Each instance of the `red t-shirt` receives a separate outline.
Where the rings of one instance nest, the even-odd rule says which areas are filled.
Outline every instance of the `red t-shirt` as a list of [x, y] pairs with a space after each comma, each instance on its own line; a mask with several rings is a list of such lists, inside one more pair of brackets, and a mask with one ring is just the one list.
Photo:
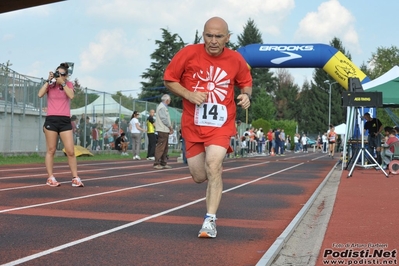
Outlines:
[[215, 136], [223, 136], [230, 137], [234, 135], [236, 131], [235, 125], [236, 107], [236, 103], [234, 97], [234, 85], [240, 88], [252, 86], [252, 78], [247, 64], [243, 58], [239, 53], [227, 48], [220, 55], [215, 57], [208, 54], [205, 49], [204, 44], [195, 44], [186, 46], [177, 53], [171, 61], [165, 71], [164, 80], [174, 82], [178, 82], [189, 91], [193, 91], [208, 92], [208, 98], [203, 105], [197, 106], [183, 98], [182, 133], [186, 140], [192, 142], [203, 142], [204, 138]]
[[[389, 145], [393, 143], [398, 141], [398, 137], [397, 139], [396, 136], [389, 136], [388, 140], [387, 140], [386, 144]], [[394, 146], [391, 146], [390, 149], [391, 152], [394, 153], [394, 148], [395, 150]]]
[[269, 131], [267, 134], [267, 139], [270, 141], [274, 140], [273, 139], [273, 132]]

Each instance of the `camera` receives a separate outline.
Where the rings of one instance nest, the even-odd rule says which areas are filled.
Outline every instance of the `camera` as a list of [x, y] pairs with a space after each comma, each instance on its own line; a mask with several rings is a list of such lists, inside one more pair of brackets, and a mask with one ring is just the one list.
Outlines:
[[53, 77], [56, 78], [60, 77], [60, 74], [58, 70], [53, 73]]
[[53, 73], [53, 77], [49, 82], [50, 86], [51, 85], [55, 84], [56, 80], [56, 78], [60, 77], [61, 76], [58, 70]]

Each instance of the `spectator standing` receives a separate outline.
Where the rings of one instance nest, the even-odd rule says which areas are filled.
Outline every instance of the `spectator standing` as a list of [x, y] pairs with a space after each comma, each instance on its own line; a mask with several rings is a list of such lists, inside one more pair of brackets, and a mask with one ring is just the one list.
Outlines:
[[170, 95], [164, 94], [161, 99], [161, 103], [158, 106], [156, 110], [157, 118], [155, 122], [155, 127], [158, 136], [156, 145], [155, 150], [155, 156], [154, 169], [168, 169], [173, 168], [167, 164], [167, 158], [169, 142], [169, 135], [173, 133], [173, 130], [169, 113], [168, 108], [167, 108], [171, 100]]
[[80, 146], [87, 148], [88, 147], [91, 145], [91, 135], [92, 127], [90, 121], [90, 117], [87, 116], [85, 121], [84, 121], [79, 125], [80, 135]]
[[258, 154], [262, 154], [263, 151], [264, 139], [263, 140], [264, 136], [263, 130], [264, 129], [260, 128], [259, 129], [257, 132], [257, 140], [258, 146], [257, 144], [258, 151], [257, 149]]
[[69, 67], [67, 63], [62, 63], [57, 68], [55, 72], [49, 72], [48, 80], [43, 84], [38, 93], [38, 97], [41, 98], [47, 94], [47, 115], [43, 127], [43, 131], [46, 138], [46, 150], [45, 163], [48, 176], [46, 183], [48, 186], [55, 187], [61, 186], [60, 184], [53, 175], [53, 167], [54, 157], [56, 149], [58, 136], [60, 137], [65, 149], [65, 153], [67, 157], [72, 176], [72, 187], [82, 187], [84, 186], [77, 172], [77, 162], [74, 150], [74, 143], [70, 109], [70, 102], [74, 95], [74, 90], [73, 83], [68, 80], [68, 69]]
[[289, 135], [287, 135], [286, 140], [286, 147], [287, 151], [291, 152], [291, 136]]
[[322, 148], [323, 153], [327, 153], [327, 142], [328, 144], [327, 132], [325, 132], [322, 136], [322, 141], [323, 145]]
[[308, 153], [307, 146], [307, 142], [308, 142], [306, 134], [303, 134], [301, 138], [302, 147], [303, 151], [303, 153]]
[[272, 149], [273, 135], [274, 137], [273, 129], [269, 129], [268, 134], [267, 132], [268, 148], [268, 153], [271, 154]]
[[130, 123], [129, 126], [129, 131], [131, 132], [132, 142], [132, 146], [133, 160], [141, 160], [140, 155], [141, 137], [141, 133], [146, 131], [140, 125], [140, 123], [138, 119], [139, 115], [138, 111], [134, 111], [131, 117]]
[[92, 133], [91, 131], [92, 141], [92, 150], [99, 150], [99, 138], [100, 134], [99, 136], [98, 125], [96, 124], [95, 123], [92, 127]]
[[371, 118], [370, 114], [369, 113], [365, 113], [363, 117], [366, 121], [364, 125], [364, 132], [368, 130], [368, 150], [372, 155], [374, 152], [374, 148], [376, 151], [378, 165], [382, 163], [382, 158], [380, 153], [381, 151], [381, 136], [380, 134], [383, 130], [383, 125], [379, 119], [375, 118]]
[[247, 144], [248, 140], [247, 139], [248, 133], [245, 133], [245, 135], [241, 137], [241, 147], [240, 145], [241, 149], [241, 157], [244, 157], [245, 155], [246, 150], [247, 152]]
[[281, 139], [280, 146], [281, 155], [284, 155], [286, 141], [286, 137], [284, 129], [281, 129], [280, 136], [280, 141]]
[[281, 134], [280, 128], [276, 128], [278, 129], [274, 132], [275, 146], [275, 152], [276, 156], [284, 154], [281, 152], [283, 152], [281, 148], [282, 144], [281, 138], [280, 134]]
[[294, 151], [296, 153], [298, 153], [300, 149], [299, 136], [299, 134], [297, 133], [295, 133], [294, 138], [294, 146], [295, 144]]
[[155, 120], [154, 118], [155, 110], [151, 109], [149, 113], [149, 115], [146, 122], [147, 124], [147, 131], [148, 143], [147, 156], [147, 160], [155, 160], [155, 148], [156, 144], [155, 125]]
[[222, 195], [223, 184], [222, 179], [222, 164], [226, 154], [231, 152], [230, 139], [236, 132], [235, 126], [236, 106], [234, 95], [234, 86], [240, 87], [241, 91], [237, 98], [238, 104], [244, 109], [249, 108], [252, 89], [252, 78], [246, 62], [240, 54], [225, 47], [230, 38], [230, 34], [227, 23], [221, 17], [214, 17], [205, 22], [203, 36], [204, 44], [188, 45], [177, 53], [166, 68], [164, 77], [165, 85], [168, 89], [183, 99], [182, 131], [186, 144], [186, 151], [189, 169], [194, 181], [200, 183], [207, 181], [206, 204], [207, 210], [202, 227], [198, 233], [198, 237], [216, 237], [217, 233], [216, 226], [216, 215]]

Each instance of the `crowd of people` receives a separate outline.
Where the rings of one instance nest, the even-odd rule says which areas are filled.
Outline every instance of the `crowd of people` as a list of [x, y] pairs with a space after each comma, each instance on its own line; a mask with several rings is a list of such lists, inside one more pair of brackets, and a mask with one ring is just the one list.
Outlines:
[[[234, 137], [231, 138], [231, 145], [234, 149], [234, 153], [230, 153], [229, 157], [243, 157], [260, 155], [267, 156], [269, 155], [274, 156], [285, 156], [286, 152], [300, 153], [299, 152], [307, 153], [309, 147], [315, 146], [316, 149], [322, 151], [323, 153], [327, 153], [328, 146], [327, 133], [323, 134], [323, 139], [324, 145], [316, 143], [312, 143], [305, 133], [295, 133], [293, 139], [290, 135], [286, 134], [284, 128], [269, 129], [267, 133], [264, 132], [262, 128], [256, 128], [252, 127], [246, 129], [241, 136], [237, 133]], [[239, 120], [237, 124], [238, 126], [241, 122]]]

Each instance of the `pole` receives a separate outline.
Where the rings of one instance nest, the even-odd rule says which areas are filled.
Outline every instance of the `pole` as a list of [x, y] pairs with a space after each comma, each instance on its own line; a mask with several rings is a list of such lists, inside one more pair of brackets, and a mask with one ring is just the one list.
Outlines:
[[330, 127], [331, 123], [331, 91], [332, 83], [329, 83], [329, 113], [328, 124]]
[[328, 125], [331, 125], [331, 91], [332, 85], [338, 83], [337, 81], [333, 82], [330, 82], [330, 80], [325, 80], [324, 83], [329, 84], [329, 108], [328, 121]]

